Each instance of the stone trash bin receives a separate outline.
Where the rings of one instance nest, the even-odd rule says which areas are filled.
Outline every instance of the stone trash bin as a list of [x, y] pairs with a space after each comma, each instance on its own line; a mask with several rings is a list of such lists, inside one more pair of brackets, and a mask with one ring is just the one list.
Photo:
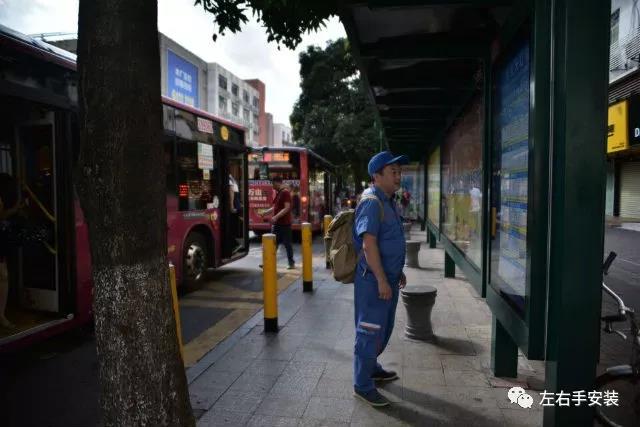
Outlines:
[[406, 321], [405, 336], [410, 339], [426, 341], [433, 341], [435, 338], [431, 322], [431, 314], [435, 301], [437, 293], [437, 289], [431, 286], [425, 286], [407, 285], [401, 292], [402, 302], [406, 309], [407, 315]]
[[418, 257], [419, 252], [421, 247], [421, 242], [417, 241], [407, 240], [406, 243], [406, 257], [405, 266], [412, 268], [420, 268]]
[[412, 223], [410, 222], [405, 222], [403, 223], [403, 227], [405, 238], [405, 240], [410, 240], [411, 236], [410, 229], [411, 231]]

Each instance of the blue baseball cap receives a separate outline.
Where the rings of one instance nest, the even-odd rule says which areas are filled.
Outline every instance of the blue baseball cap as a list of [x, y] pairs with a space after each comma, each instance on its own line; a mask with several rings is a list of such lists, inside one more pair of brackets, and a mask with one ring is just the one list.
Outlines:
[[383, 151], [373, 156], [370, 160], [368, 164], [368, 172], [371, 177], [376, 173], [380, 172], [385, 166], [397, 163], [401, 165], [405, 165], [409, 163], [409, 159], [406, 155], [402, 155], [394, 157], [392, 153], [388, 151]]

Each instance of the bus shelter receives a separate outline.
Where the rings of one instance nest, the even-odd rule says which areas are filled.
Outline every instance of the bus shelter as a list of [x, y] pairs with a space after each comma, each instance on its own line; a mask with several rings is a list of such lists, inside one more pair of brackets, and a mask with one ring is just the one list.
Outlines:
[[[530, 359], [546, 360], [545, 390], [555, 393], [593, 390], [599, 351], [599, 328], [605, 184], [605, 149], [610, 2], [479, 0], [375, 0], [342, 7], [341, 16], [389, 148], [396, 154], [406, 154], [425, 165], [427, 229], [432, 243], [438, 238], [445, 250], [445, 275], [453, 276], [457, 264], [493, 312], [492, 367], [495, 376], [516, 377], [518, 348]], [[544, 426], [592, 425], [592, 407], [584, 406], [545, 406]]]

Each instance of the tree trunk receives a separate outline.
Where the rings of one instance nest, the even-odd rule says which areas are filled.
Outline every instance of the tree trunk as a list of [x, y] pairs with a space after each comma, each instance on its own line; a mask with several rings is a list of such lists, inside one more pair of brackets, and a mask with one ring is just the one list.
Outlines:
[[170, 294], [166, 253], [166, 210], [159, 52], [157, 25], [157, 3], [153, 1], [107, 0], [80, 0], [78, 49], [81, 142], [77, 189], [89, 229], [94, 285], [94, 310], [102, 410], [106, 426], [195, 426], [189, 401], [186, 378], [178, 347]]

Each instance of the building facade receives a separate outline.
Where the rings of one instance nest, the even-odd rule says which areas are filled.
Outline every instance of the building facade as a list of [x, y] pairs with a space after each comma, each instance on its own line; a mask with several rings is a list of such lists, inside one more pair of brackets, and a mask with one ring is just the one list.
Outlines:
[[607, 173], [606, 214], [628, 219], [640, 219], [640, 11], [634, 0], [612, 0], [611, 5], [610, 59], [609, 72], [609, 101], [607, 151]]
[[258, 138], [258, 146], [268, 146], [267, 125], [267, 120], [265, 107], [266, 97], [266, 87], [264, 83], [258, 79], [245, 80], [250, 85], [259, 93], [257, 106], [258, 112], [258, 126], [257, 135], [253, 136]]
[[260, 128], [259, 119], [260, 93], [250, 84], [216, 63], [208, 63], [208, 103], [207, 110], [215, 115], [245, 126], [247, 130], [246, 135], [247, 145], [258, 146], [260, 141], [259, 136]]
[[290, 127], [284, 124], [280, 123], [274, 123], [273, 128], [273, 147], [280, 147], [294, 145], [292, 139], [292, 131]]
[[273, 116], [272, 114], [267, 112], [266, 115], [266, 127], [267, 141], [267, 145], [268, 147], [272, 147], [274, 146], [273, 135]]

